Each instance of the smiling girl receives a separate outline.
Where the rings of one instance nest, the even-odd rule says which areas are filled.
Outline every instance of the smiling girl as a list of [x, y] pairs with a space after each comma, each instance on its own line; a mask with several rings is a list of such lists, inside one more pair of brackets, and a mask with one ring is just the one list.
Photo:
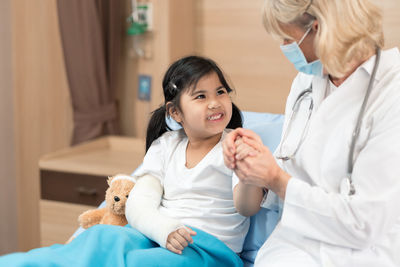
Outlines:
[[[237, 253], [241, 252], [244, 239], [247, 232], [249, 223], [247, 219], [239, 214], [234, 207], [232, 191], [232, 172], [224, 165], [221, 142], [230, 129], [241, 127], [242, 121], [240, 111], [232, 102], [230, 96], [231, 89], [218, 66], [212, 60], [196, 56], [190, 56], [181, 59], [172, 64], [167, 71], [163, 80], [163, 88], [165, 103], [158, 109], [154, 111], [148, 126], [146, 142], [146, 153], [142, 166], [135, 174], [138, 181], [127, 202], [126, 215], [129, 223], [150, 239], [158, 243], [153, 250], [148, 250], [149, 255], [157, 255], [157, 251], [166, 248], [180, 256], [174, 261], [175, 266], [186, 266], [185, 262], [192, 266], [194, 262], [208, 265], [196, 254], [201, 243], [200, 239], [207, 235], [217, 238], [216, 243], [221, 241], [232, 251]], [[174, 131], [170, 130], [165, 119], [169, 115], [183, 128]], [[236, 266], [241, 264], [235, 253], [227, 257], [234, 261], [235, 255], [238, 262], [229, 262], [230, 266]], [[211, 255], [215, 252], [207, 252], [215, 263], [221, 260], [221, 256]], [[157, 266], [157, 261], [153, 258], [151, 265]]]

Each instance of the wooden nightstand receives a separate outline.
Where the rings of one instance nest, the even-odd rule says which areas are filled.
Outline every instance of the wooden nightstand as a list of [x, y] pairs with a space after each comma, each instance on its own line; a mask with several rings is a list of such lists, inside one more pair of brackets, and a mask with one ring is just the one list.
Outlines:
[[77, 219], [82, 212], [96, 207], [104, 200], [105, 191], [108, 187], [106, 177], [119, 173], [131, 174], [142, 162], [145, 152], [145, 140], [127, 137], [113, 136], [107, 136], [43, 156], [39, 161], [41, 194], [40, 207], [41, 241], [41, 246], [47, 246], [56, 243], [65, 243], [79, 226]]

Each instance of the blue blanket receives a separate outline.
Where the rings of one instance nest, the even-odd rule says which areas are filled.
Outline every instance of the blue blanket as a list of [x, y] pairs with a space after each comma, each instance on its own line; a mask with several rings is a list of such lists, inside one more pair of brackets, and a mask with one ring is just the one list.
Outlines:
[[192, 267], [215, 266], [221, 267], [224, 266], [243, 266], [241, 259], [221, 241], [214, 237], [198, 229], [192, 229], [197, 232], [197, 236], [193, 236], [194, 242], [184, 249], [182, 255], [178, 255], [162, 248], [139, 232], [128, 225], [124, 227], [107, 225], [96, 225], [85, 231], [68, 244], [64, 245], [57, 244], [49, 247], [34, 249], [25, 253], [14, 253], [0, 257], [0, 266], [63, 266], [67, 267], [90, 266], [155, 266], [159, 267], [166, 266], [188, 266]]

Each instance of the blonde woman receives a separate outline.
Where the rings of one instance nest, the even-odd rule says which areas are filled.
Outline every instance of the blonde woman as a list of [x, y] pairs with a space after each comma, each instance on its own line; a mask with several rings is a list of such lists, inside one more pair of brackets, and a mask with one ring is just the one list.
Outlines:
[[274, 231], [259, 251], [254, 266], [400, 266], [400, 170], [400, 54], [397, 48], [383, 51], [382, 15], [379, 9], [368, 0], [266, 0], [263, 12], [266, 31], [282, 41], [281, 50], [300, 72], [293, 82], [287, 101], [284, 129], [281, 142], [274, 155], [261, 142], [260, 138], [250, 130], [237, 129], [229, 134], [223, 143], [225, 164], [235, 171], [238, 181], [234, 189], [235, 206], [242, 215], [248, 216], [257, 212], [261, 206], [270, 207], [280, 201], [283, 208], [281, 220]]

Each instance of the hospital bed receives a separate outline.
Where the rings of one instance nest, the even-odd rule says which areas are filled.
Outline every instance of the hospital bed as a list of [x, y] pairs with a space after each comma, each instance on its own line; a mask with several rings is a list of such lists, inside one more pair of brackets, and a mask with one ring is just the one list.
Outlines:
[[[279, 218], [279, 209], [274, 210], [263, 208], [262, 209], [255, 215], [250, 218], [250, 227], [244, 242], [243, 250], [240, 255], [243, 261], [245, 267], [249, 267], [253, 266], [254, 260], [259, 249], [273, 230]], [[274, 151], [280, 140], [282, 129], [284, 116], [280, 114], [249, 112], [243, 112], [244, 127], [252, 130], [260, 136], [264, 144], [272, 151]], [[172, 121], [168, 121], [169, 126], [174, 130], [177, 126]], [[72, 235], [75, 237], [85, 230], [80, 228]], [[104, 202], [98, 207], [103, 207], [105, 203]]]

